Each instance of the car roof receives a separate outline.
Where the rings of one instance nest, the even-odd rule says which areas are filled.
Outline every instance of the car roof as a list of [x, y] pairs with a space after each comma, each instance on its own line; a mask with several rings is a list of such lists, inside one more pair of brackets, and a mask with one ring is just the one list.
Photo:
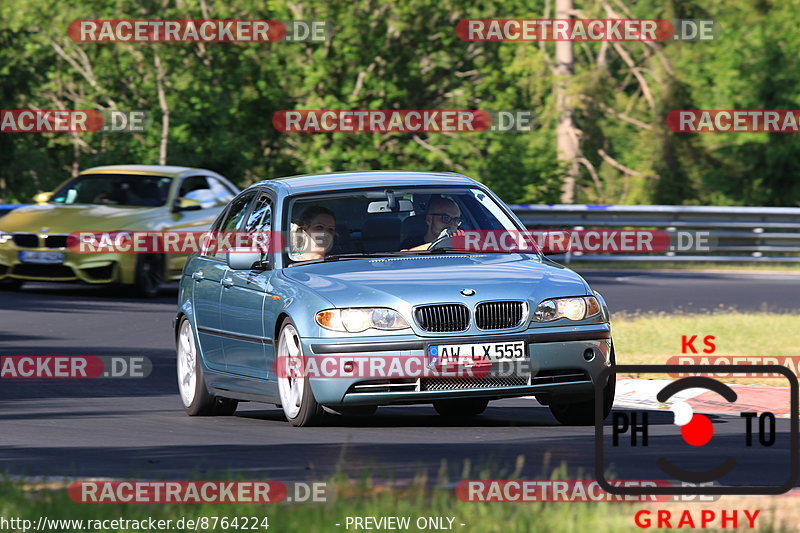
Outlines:
[[473, 179], [456, 173], [446, 172], [389, 171], [358, 171], [302, 175], [276, 178], [263, 181], [250, 186], [267, 185], [277, 189], [282, 189], [288, 194], [306, 193], [358, 188], [389, 186], [403, 187], [408, 186], [431, 185], [475, 185], [480, 183]]
[[150, 165], [111, 165], [109, 166], [102, 166], [90, 168], [82, 171], [80, 174], [106, 174], [123, 173], [133, 175], [152, 176], [177, 177], [189, 171], [205, 170], [188, 167], [176, 166]]

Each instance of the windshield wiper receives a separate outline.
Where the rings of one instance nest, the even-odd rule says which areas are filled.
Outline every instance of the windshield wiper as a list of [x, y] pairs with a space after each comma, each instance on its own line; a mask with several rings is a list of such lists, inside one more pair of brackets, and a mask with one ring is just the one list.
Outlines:
[[484, 254], [529, 254], [538, 255], [536, 251], [532, 250], [461, 250], [453, 248], [438, 248], [433, 250], [424, 250], [410, 251], [405, 253], [410, 253], [426, 255], [445, 254], [481, 255]]
[[330, 255], [323, 258], [296, 262], [289, 266], [320, 263], [352, 259], [376, 258], [398, 256], [403, 255], [407, 252], [375, 252], [373, 253], [351, 253]]
[[328, 256], [322, 259], [322, 261], [335, 260], [348, 259], [371, 258], [393, 256], [402, 255], [404, 252], [374, 252], [370, 253], [358, 253], [336, 254]]

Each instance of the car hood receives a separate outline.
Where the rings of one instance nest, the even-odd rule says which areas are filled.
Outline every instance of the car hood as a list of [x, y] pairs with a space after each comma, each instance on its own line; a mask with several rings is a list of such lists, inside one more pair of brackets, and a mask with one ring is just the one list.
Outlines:
[[69, 233], [83, 231], [115, 231], [123, 229], [143, 229], [144, 222], [152, 220], [156, 215], [163, 211], [164, 207], [121, 207], [105, 205], [64, 205], [47, 204], [43, 205], [31, 205], [15, 209], [0, 219], [0, 230], [11, 233], [40, 233], [44, 227], [48, 233]]
[[[584, 279], [573, 271], [517, 254], [466, 256], [441, 255], [437, 256], [351, 260], [295, 266], [284, 270], [285, 276], [322, 296], [338, 307], [355, 306], [388, 306], [397, 308], [436, 302], [461, 302], [504, 299], [529, 299], [537, 302], [548, 298], [592, 294]], [[464, 288], [475, 290], [475, 296], [464, 296], [461, 292]]]

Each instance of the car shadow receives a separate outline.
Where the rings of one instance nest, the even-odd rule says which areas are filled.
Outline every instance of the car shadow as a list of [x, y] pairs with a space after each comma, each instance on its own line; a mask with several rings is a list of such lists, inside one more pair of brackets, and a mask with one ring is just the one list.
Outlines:
[[[353, 428], [420, 428], [443, 427], [455, 428], [482, 427], [563, 427], [553, 416], [547, 408], [531, 401], [531, 406], [522, 406], [490, 405], [483, 414], [475, 416], [440, 416], [431, 405], [418, 405], [411, 407], [381, 406], [374, 415], [358, 416], [344, 416], [328, 414], [324, 420], [324, 427]], [[237, 418], [286, 423], [283, 411], [277, 408], [269, 410], [250, 410], [236, 412]], [[652, 412], [650, 421], [650, 425], [672, 425], [672, 414]], [[610, 415], [605, 422], [606, 427], [613, 423]]]

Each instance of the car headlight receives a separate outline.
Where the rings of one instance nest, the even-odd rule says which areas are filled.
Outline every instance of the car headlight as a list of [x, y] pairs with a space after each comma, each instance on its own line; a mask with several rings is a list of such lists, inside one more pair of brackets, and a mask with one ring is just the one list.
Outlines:
[[538, 305], [531, 320], [539, 322], [547, 322], [563, 318], [575, 321], [584, 319], [598, 314], [602, 310], [598, 301], [594, 296], [565, 298], [545, 300]]
[[1, 231], [0, 232], [0, 245], [7, 243], [9, 241], [13, 238], [12, 234]]
[[354, 333], [362, 332], [368, 329], [389, 330], [398, 330], [405, 329], [410, 327], [403, 317], [397, 312], [388, 308], [344, 308], [326, 310], [318, 312], [315, 318], [319, 325], [330, 330]]

